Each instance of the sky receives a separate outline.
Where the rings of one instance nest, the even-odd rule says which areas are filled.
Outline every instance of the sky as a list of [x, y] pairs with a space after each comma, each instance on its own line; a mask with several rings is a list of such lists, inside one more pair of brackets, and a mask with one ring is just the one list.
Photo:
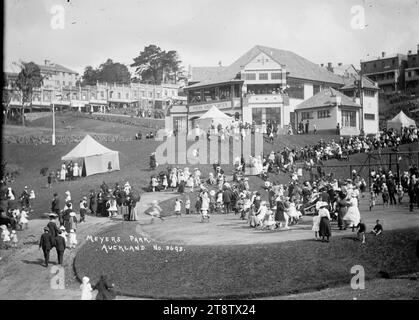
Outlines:
[[[166, 50], [177, 50], [183, 66], [216, 66], [220, 60], [224, 66], [229, 65], [257, 44], [292, 51], [317, 64], [330, 62], [359, 65], [360, 60], [386, 53], [407, 53], [408, 49], [416, 52], [419, 41], [419, 0], [258, 0], [63, 0], [5, 0], [4, 65], [5, 71], [17, 71], [14, 62], [29, 61], [40, 63], [49, 60], [81, 73], [88, 64], [97, 67], [108, 59], [129, 65], [146, 45], [155, 44]], [[63, 28], [54, 27], [60, 15], [50, 10], [57, 5], [63, 8]], [[360, 21], [360, 11], [350, 11], [356, 5], [363, 7], [365, 19]], [[366, 27], [360, 29], [353, 26], [355, 22]]]

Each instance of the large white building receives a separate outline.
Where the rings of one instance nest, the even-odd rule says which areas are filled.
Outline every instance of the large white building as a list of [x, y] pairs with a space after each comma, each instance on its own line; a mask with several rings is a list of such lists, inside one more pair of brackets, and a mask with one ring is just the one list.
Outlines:
[[[188, 98], [187, 106], [177, 106], [172, 109], [171, 120], [167, 122], [168, 130], [176, 129], [180, 132], [185, 130], [189, 131], [194, 126], [197, 119], [214, 105], [228, 115], [238, 118], [245, 122], [261, 125], [269, 121], [277, 123], [283, 128], [287, 128], [290, 123], [296, 129], [298, 122], [296, 114], [299, 105], [325, 89], [332, 88], [338, 90], [344, 88], [344, 94], [353, 95], [355, 91], [351, 86], [355, 86], [356, 78], [339, 76], [316, 64], [292, 52], [263, 46], [255, 46], [229, 66], [225, 67], [196, 68], [191, 70], [192, 78], [189, 86], [184, 88]], [[346, 113], [340, 115], [340, 119], [328, 117], [324, 120], [335, 128], [338, 121], [344, 125], [352, 126], [355, 122], [355, 128], [346, 131], [356, 134], [360, 132], [362, 122], [360, 117], [366, 116], [359, 105], [358, 121], [342, 121]], [[372, 131], [378, 130], [378, 95], [374, 94], [374, 103], [364, 98], [364, 104], [368, 110], [368, 121], [373, 122]], [[359, 104], [355, 97], [351, 97], [355, 104]], [[373, 82], [374, 90], [378, 89]], [[371, 114], [376, 116], [372, 119]]]

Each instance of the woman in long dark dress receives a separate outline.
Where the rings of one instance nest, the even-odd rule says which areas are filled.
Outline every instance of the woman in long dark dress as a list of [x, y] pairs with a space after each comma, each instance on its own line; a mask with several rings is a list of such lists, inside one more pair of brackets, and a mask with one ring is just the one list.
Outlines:
[[331, 235], [331, 231], [330, 220], [331, 220], [329, 211], [327, 208], [328, 204], [325, 202], [321, 202], [319, 205], [319, 216], [320, 218], [319, 235], [324, 243], [325, 239], [326, 236], [326, 242], [329, 242], [329, 238]]
[[114, 284], [110, 285], [108, 284], [104, 275], [103, 274], [97, 284], [93, 286], [92, 290], [98, 290], [98, 293], [96, 297], [96, 300], [111, 300], [115, 299], [116, 294], [112, 291], [113, 285]]

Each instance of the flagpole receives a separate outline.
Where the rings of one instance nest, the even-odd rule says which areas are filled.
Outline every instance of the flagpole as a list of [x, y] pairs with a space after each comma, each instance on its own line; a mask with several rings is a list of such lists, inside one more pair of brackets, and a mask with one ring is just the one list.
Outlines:
[[53, 126], [52, 141], [52, 145], [55, 146], [55, 141], [56, 143], [55, 138], [55, 105], [53, 102], [52, 107], [53, 122]]

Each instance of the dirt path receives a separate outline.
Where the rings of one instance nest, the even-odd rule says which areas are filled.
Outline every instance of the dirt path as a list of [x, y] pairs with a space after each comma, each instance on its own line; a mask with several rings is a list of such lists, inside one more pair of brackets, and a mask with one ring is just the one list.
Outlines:
[[[43, 219], [30, 220], [29, 230], [18, 232], [19, 242], [18, 249], [0, 250], [0, 299], [39, 300], [80, 299], [79, 283], [75, 277], [73, 270], [73, 260], [76, 254], [77, 249], [70, 250], [66, 250], [64, 256], [65, 277], [66, 289], [51, 289], [50, 282], [53, 275], [50, 270], [57, 262], [56, 250], [52, 250], [50, 256], [51, 262], [49, 268], [42, 267], [43, 259], [43, 251], [38, 249], [38, 242], [44, 226], [49, 222]], [[93, 234], [106, 227], [119, 221], [111, 221], [105, 218], [98, 218], [89, 216], [86, 223], [79, 224], [78, 229], [78, 248], [82, 245], [87, 234]]]

